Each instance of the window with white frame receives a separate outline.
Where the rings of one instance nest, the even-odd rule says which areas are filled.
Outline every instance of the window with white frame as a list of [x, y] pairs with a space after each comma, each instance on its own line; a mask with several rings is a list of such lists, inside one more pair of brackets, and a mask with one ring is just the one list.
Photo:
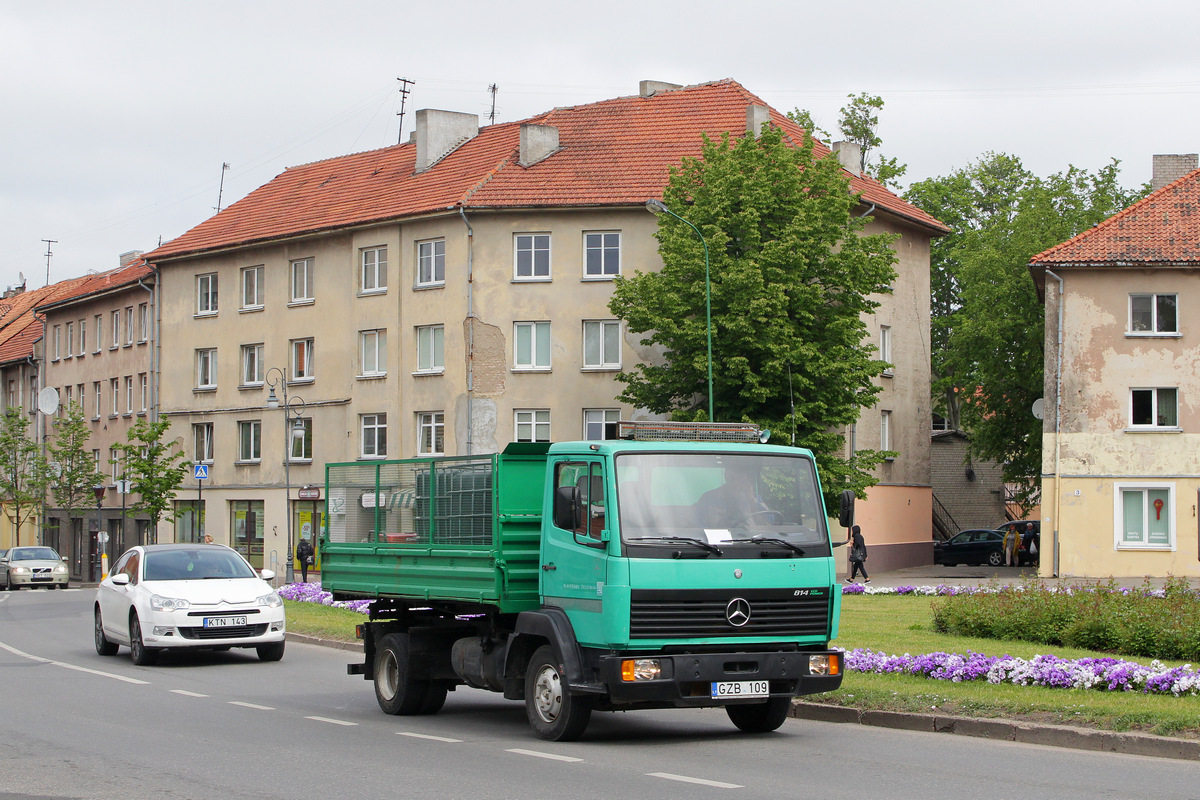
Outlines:
[[421, 412], [417, 413], [418, 455], [444, 455], [444, 413], [440, 411], [431, 412]]
[[514, 326], [514, 370], [548, 370], [551, 366], [550, 322], [516, 322]]
[[124, 377], [124, 389], [126, 398], [125, 411], [125, 415], [132, 415], [134, 408], [134, 392], [133, 375]]
[[93, 404], [94, 408], [93, 419], [97, 420], [100, 418], [102, 410], [102, 386], [100, 381], [93, 381]]
[[584, 232], [584, 277], [589, 278], [610, 278], [620, 274], [620, 242], [621, 236], [619, 232]]
[[70, 358], [75, 354], [74, 341], [74, 323], [68, 322], [65, 327], [66, 331], [66, 357]]
[[115, 484], [117, 481], [122, 479], [123, 471], [122, 465], [123, 459], [123, 454], [121, 450], [116, 447], [109, 447], [109, 454], [110, 473], [111, 481]]
[[119, 398], [120, 392], [120, 382], [119, 378], [112, 378], [110, 381], [110, 398], [111, 402], [110, 411], [110, 416], [115, 417], [119, 414], [120, 408]]
[[445, 285], [445, 239], [440, 239], [417, 242], [417, 277], [416, 286], [421, 287]]
[[290, 423], [292, 428], [289, 432], [290, 440], [289, 460], [294, 461], [312, 461], [312, 418], [297, 418]]
[[387, 456], [387, 413], [377, 413], [360, 415], [360, 432], [361, 456], [365, 458], [382, 458]]
[[583, 365], [585, 369], [619, 369], [621, 365], [620, 350], [620, 323], [616, 320], [589, 320], [583, 322]]
[[114, 349], [120, 347], [120, 332], [121, 310], [115, 310], [111, 312], [112, 338], [110, 348]]
[[306, 303], [311, 302], [315, 299], [314, 286], [314, 262], [312, 258], [295, 260], [291, 262], [291, 303]]
[[385, 329], [360, 331], [360, 377], [374, 377], [385, 376], [387, 372], [387, 335]]
[[310, 338], [291, 340], [291, 367], [292, 381], [311, 381], [315, 379], [314, 362], [314, 339]]
[[891, 326], [885, 325], [880, 325], [879, 353], [879, 359], [887, 363], [882, 374], [889, 377], [893, 375], [892, 348], [892, 331]]
[[64, 394], [62, 406], [64, 413], [69, 412], [69, 407], [73, 401], [73, 387], [69, 385], [64, 387]]
[[60, 325], [53, 325], [53, 356], [52, 360], [56, 361], [61, 358], [61, 341], [62, 333]]
[[83, 356], [86, 352], [87, 348], [86, 339], [87, 341], [86, 328], [86, 320], [79, 320], [79, 348], [78, 355]]
[[1146, 293], [1142, 294], [1131, 294], [1129, 298], [1129, 335], [1158, 335], [1179, 333], [1177, 307], [1177, 295], [1173, 293]]
[[880, 416], [880, 451], [888, 451], [892, 450], [892, 439], [891, 422], [892, 412], [889, 410], [883, 410]]
[[214, 459], [213, 423], [196, 423], [192, 425], [193, 435], [193, 462], [201, 464], [212, 464]]
[[260, 386], [264, 383], [265, 368], [263, 356], [265, 346], [261, 343], [242, 345], [241, 352], [241, 361], [242, 365], [241, 380], [241, 386]]
[[439, 374], [444, 372], [444, 326], [440, 325], [417, 327], [417, 372], [425, 374], [435, 373]]
[[514, 428], [515, 442], [550, 442], [550, 411], [546, 409], [516, 409], [514, 413]]
[[261, 458], [261, 420], [245, 420], [238, 422], [239, 445], [238, 456], [238, 462], [259, 462]]
[[[610, 438], [616, 438], [615, 425], [620, 419], [620, 409], [586, 409], [583, 413], [583, 439], [588, 440], [602, 440]], [[611, 431], [612, 437], [608, 436]]]
[[134, 339], [134, 308], [131, 306], [125, 309], [125, 340], [124, 345], [131, 346]]
[[1169, 388], [1133, 388], [1130, 394], [1130, 428], [1150, 429], [1155, 428], [1178, 429], [1178, 388]]
[[264, 266], [259, 266], [241, 268], [241, 309], [246, 310], [260, 310], [264, 305], [263, 281], [264, 275]]
[[102, 326], [103, 314], [96, 314], [94, 318], [94, 337], [95, 347], [94, 352], [99, 353], [102, 348]]
[[217, 350], [214, 348], [196, 349], [196, 389], [217, 389]]
[[138, 342], [145, 342], [148, 340], [149, 330], [149, 312], [147, 303], [141, 303], [138, 307]]
[[516, 234], [514, 238], [514, 279], [519, 280], [544, 280], [550, 278], [551, 255], [549, 234]]
[[374, 247], [361, 250], [361, 278], [360, 289], [361, 293], [373, 293], [386, 291], [387, 285], [387, 247]]
[[1174, 484], [1126, 483], [1115, 483], [1114, 488], [1114, 510], [1115, 526], [1114, 537], [1116, 549], [1175, 549], [1175, 509]]
[[139, 373], [140, 412], [144, 414], [148, 409], [149, 390], [148, 387], [148, 373]]

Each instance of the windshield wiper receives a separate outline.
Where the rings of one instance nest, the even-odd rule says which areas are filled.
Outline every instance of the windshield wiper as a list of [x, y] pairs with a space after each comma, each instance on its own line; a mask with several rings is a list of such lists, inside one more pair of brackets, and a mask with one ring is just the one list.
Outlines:
[[748, 540], [754, 543], [771, 543], [780, 545], [789, 549], [801, 556], [805, 555], [805, 551], [800, 547], [780, 538], [764, 537], [756, 535]]
[[702, 540], [690, 537], [667, 536], [661, 537], [639, 537], [630, 541], [652, 541], [685, 542], [691, 544], [716, 555], [723, 555], [723, 551], [718, 547]]

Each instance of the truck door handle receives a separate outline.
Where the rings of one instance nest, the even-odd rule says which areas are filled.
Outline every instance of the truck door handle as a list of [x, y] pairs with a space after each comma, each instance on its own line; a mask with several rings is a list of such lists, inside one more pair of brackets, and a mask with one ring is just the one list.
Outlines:
[[556, 571], [556, 566], [552, 563], [541, 565], [541, 569], [544, 571]]

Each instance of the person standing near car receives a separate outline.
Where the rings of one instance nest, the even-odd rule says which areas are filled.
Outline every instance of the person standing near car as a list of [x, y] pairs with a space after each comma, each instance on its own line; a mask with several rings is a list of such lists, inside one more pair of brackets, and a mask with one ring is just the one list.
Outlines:
[[847, 582], [854, 582], [857, 574], [861, 572], [865, 584], [871, 582], [865, 567], [865, 562], [867, 558], [867, 550], [860, 526], [854, 525], [851, 533], [849, 559], [851, 566], [851, 571]]
[[1018, 548], [1021, 536], [1016, 527], [1012, 525], [1007, 525], [1005, 531], [1003, 543], [1003, 548], [1006, 566], [1019, 566]]
[[1027, 562], [1036, 566], [1038, 562], [1038, 556], [1035, 538], [1034, 528], [1032, 522], [1027, 522], [1022, 537], [1022, 546], [1027, 556]]

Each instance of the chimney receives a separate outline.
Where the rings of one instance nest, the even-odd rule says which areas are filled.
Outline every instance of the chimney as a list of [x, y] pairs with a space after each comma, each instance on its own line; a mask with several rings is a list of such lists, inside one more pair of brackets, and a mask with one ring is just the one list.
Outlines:
[[1153, 154], [1153, 162], [1151, 190], [1156, 191], [1200, 167], [1200, 156], [1195, 153], [1190, 154]]
[[768, 107], [759, 105], [748, 105], [746, 111], [746, 117], [747, 133], [751, 134], [757, 139], [762, 134], [763, 125], [770, 122], [770, 113]]
[[523, 167], [531, 166], [558, 151], [559, 147], [559, 136], [558, 129], [553, 126], [530, 124], [521, 124], [519, 138], [519, 165]]
[[144, 254], [144, 251], [138, 250], [131, 250], [119, 255], [119, 262], [121, 267], [125, 267], [137, 260]]
[[682, 88], [680, 84], [649, 80], [644, 80], [639, 82], [639, 95], [644, 98], [651, 97], [658, 93], [671, 90]]
[[833, 143], [833, 151], [837, 157], [843, 168], [847, 170], [857, 177], [861, 175], [861, 146], [855, 142], [843, 141]]
[[430, 109], [423, 109], [416, 112], [416, 173], [424, 172], [463, 143], [477, 135], [479, 130], [478, 115]]

